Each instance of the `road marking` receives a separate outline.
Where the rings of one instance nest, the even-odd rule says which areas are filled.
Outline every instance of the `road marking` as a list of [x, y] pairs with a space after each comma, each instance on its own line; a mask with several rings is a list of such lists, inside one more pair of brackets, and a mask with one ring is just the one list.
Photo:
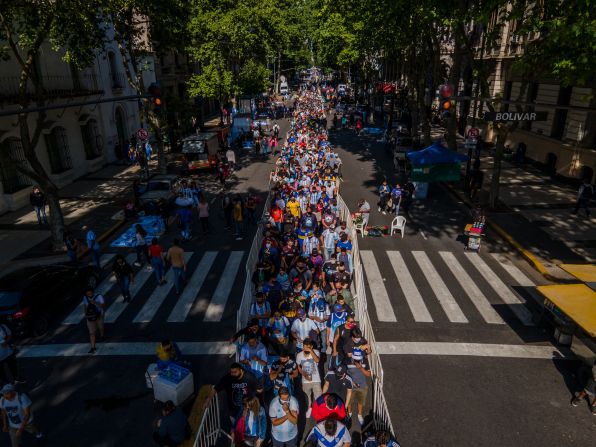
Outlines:
[[434, 322], [415, 283], [412, 277], [400, 252], [396, 251], [386, 251], [401, 288], [407, 301], [414, 318], [415, 322]]
[[217, 256], [217, 252], [213, 251], [206, 251], [199, 264], [196, 268], [186, 287], [183, 290], [175, 306], [169, 316], [167, 322], [183, 322], [186, 318], [215, 260]]
[[228, 298], [234, 283], [234, 281], [241, 263], [244, 253], [243, 251], [232, 251], [229, 257], [216, 289], [213, 295], [205, 314], [203, 321], [206, 322], [217, 322], [221, 321]]
[[[74, 357], [85, 356], [92, 357], [88, 353], [89, 347], [89, 343], [81, 343], [77, 344], [63, 344], [31, 345], [21, 346], [17, 357], [24, 358], [65, 357]], [[96, 353], [92, 356], [142, 356], [155, 357], [156, 342], [134, 342], [112, 343], [98, 343]], [[213, 341], [211, 342], [177, 342], [178, 346], [185, 356], [192, 355], [228, 355], [235, 352], [235, 346], [226, 341]]]
[[[117, 253], [105, 253], [107, 254], [102, 254], [100, 257], [100, 265], [101, 269], [105, 268], [115, 257]], [[92, 259], [89, 263], [89, 265], [94, 265]]]
[[[174, 278], [173, 269], [170, 268], [166, 274], [167, 283], [161, 286], [157, 285], [155, 289], [146, 302], [133, 321], [133, 323], [149, 323], [153, 318], [173, 288], [174, 284]], [[185, 261], [188, 262], [193, 254], [191, 253], [184, 253]]]
[[421, 355], [454, 356], [494, 357], [511, 358], [544, 359], [559, 359], [572, 360], [576, 358], [569, 349], [559, 348], [552, 346], [522, 345], [488, 344], [466, 343], [431, 342], [377, 342], [375, 348], [377, 353], [384, 355]]
[[469, 323], [460, 307], [455, 300], [451, 293], [424, 251], [411, 251], [414, 257], [445, 312], [450, 322], [461, 323]]
[[[114, 323], [126, 308], [130, 304], [124, 302], [119, 298], [123, 298], [121, 292], [112, 303], [110, 307], [106, 311], [104, 318], [105, 323]], [[134, 300], [136, 295], [154, 272], [148, 270], [143, 266], [134, 277], [133, 283], [130, 287], [131, 300]], [[130, 254], [127, 258], [128, 263], [133, 263], [136, 256], [135, 254]]]
[[508, 273], [520, 286], [525, 287], [534, 287], [536, 284], [508, 259], [503, 255], [499, 253], [493, 253], [491, 254]]
[[425, 233], [421, 230], [419, 230], [420, 235], [422, 236], [424, 240], [427, 240], [427, 237]]
[[[77, 325], [84, 319], [84, 313], [82, 307], [82, 295], [80, 301], [71, 313], [62, 323], [64, 325]], [[101, 294], [105, 296], [112, 288], [116, 284], [116, 280], [110, 270], [109, 276], [104, 279], [95, 289], [96, 294]], [[116, 256], [114, 253], [101, 255], [100, 264], [106, 265], [110, 261]]]
[[396, 322], [397, 320], [386, 290], [384, 286], [380, 271], [373, 253], [368, 250], [361, 250], [360, 254], [365, 271], [368, 283], [371, 293], [370, 295], [375, 305], [378, 320], [384, 322]]
[[513, 293], [507, 284], [504, 283], [499, 277], [486, 263], [477, 253], [467, 253], [466, 255], [471, 262], [498, 295], [511, 309], [519, 320], [526, 326], [534, 326], [531, 313], [525, 306], [518, 296]]
[[490, 303], [478, 287], [451, 252], [444, 252], [442, 251], [438, 253], [449, 268], [461, 286], [484, 319], [487, 323], [496, 324], [506, 324]]

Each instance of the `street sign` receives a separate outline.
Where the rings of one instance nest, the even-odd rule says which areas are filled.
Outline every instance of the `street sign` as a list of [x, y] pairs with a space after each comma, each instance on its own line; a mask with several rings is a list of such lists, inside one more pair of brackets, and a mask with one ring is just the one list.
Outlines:
[[473, 127], [469, 129], [467, 133], [467, 138], [473, 139], [477, 139], [478, 138], [480, 134], [480, 130], [477, 128]]
[[548, 112], [485, 112], [484, 117], [485, 121], [501, 122], [506, 121], [546, 121], [548, 116]]
[[141, 128], [137, 130], [137, 137], [142, 140], [147, 140], [149, 135], [148, 134], [147, 130], [143, 128]]

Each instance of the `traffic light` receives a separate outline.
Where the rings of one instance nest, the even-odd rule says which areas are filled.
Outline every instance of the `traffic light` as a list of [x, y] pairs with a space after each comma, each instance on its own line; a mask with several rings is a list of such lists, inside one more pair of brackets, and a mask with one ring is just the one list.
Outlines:
[[453, 92], [454, 90], [452, 85], [444, 84], [439, 87], [439, 113], [442, 119], [447, 119], [451, 116], [451, 112], [454, 104], [452, 100]]
[[156, 114], [160, 113], [163, 102], [161, 96], [161, 91], [160, 87], [158, 83], [153, 83], [148, 87], [148, 92], [151, 96], [150, 100], [153, 106], [153, 110]]

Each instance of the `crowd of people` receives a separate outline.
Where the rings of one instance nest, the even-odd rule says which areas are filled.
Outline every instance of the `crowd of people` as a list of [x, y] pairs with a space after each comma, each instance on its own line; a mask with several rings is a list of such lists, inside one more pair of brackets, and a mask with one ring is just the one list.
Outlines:
[[[353, 268], [351, 236], [341, 220], [337, 200], [341, 161], [330, 145], [327, 136], [327, 109], [317, 91], [305, 91], [297, 101], [290, 128], [271, 176], [271, 205], [264, 215], [262, 240], [252, 280], [256, 289], [255, 299], [250, 308], [249, 323], [229, 340], [238, 345], [239, 359], [213, 389], [210, 399], [220, 391], [225, 392], [235, 443], [258, 447], [270, 439], [274, 447], [293, 447], [303, 438], [306, 445], [326, 447], [347, 446], [351, 443], [350, 429], [357, 423], [361, 431], [366, 428], [365, 409], [371, 372], [369, 364], [370, 347], [355, 319], [355, 302], [350, 290]], [[383, 432], [367, 440], [369, 447], [394, 444], [390, 434]], [[304, 438], [299, 432], [300, 422], [312, 419], [314, 426]]]

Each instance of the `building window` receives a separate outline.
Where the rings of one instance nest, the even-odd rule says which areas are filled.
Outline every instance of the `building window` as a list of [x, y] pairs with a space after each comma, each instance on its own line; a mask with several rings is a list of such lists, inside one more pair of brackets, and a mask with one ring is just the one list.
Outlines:
[[110, 76], [112, 89], [122, 89], [123, 85], [121, 73], [118, 71], [115, 54], [113, 52], [109, 52], [108, 55], [109, 64], [110, 72]]
[[97, 158], [101, 156], [102, 150], [103, 141], [102, 137], [99, 132], [97, 121], [91, 118], [85, 125], [81, 126], [81, 130], [84, 146], [86, 158], [88, 160], [92, 160]]
[[57, 174], [63, 172], [72, 168], [72, 162], [70, 156], [66, 131], [63, 127], [54, 127], [48, 136], [47, 134], [45, 138], [50, 164], [52, 174]]
[[0, 150], [2, 153], [0, 160], [0, 176], [2, 183], [4, 194], [11, 194], [30, 186], [32, 183], [29, 177], [20, 172], [16, 167], [19, 166], [26, 169], [30, 169], [29, 165], [24, 155], [22, 145], [20, 140], [16, 138], [9, 138], [0, 144]]
[[[505, 101], [509, 101], [511, 99], [512, 87], [513, 82], [511, 81], [506, 81], [504, 87], [504, 93], [503, 98]], [[505, 103], [504, 105], [503, 103], [503, 111], [508, 113], [510, 104], [509, 103]]]
[[[566, 109], [556, 108], [554, 115], [552, 128], [550, 137], [561, 140], [565, 132], [568, 110]], [[557, 103], [557, 106], [568, 106], [570, 102], [572, 90], [571, 86], [567, 87], [560, 87]]]
[[[526, 102], [531, 103], [535, 103], [538, 93], [538, 89], [539, 85], [537, 82], [533, 82], [528, 85], [527, 90]], [[521, 128], [528, 131], [531, 130], [532, 125], [532, 121], [525, 121], [521, 123]], [[535, 111], [535, 107], [533, 106], [528, 106], [526, 110], [531, 113]]]

